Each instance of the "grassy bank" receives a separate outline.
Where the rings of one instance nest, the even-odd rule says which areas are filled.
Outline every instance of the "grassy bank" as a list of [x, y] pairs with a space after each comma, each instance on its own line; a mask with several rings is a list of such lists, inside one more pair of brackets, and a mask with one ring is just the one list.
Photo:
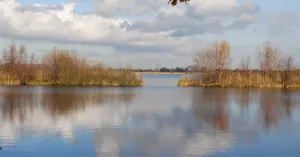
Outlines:
[[272, 72], [250, 71], [228, 71], [220, 72], [206, 73], [202, 74], [201, 78], [189, 78], [185, 77], [181, 78], [178, 82], [178, 86], [185, 87], [242, 87], [265, 88], [300, 88], [300, 71], [276, 71]]
[[294, 57], [281, 51], [278, 47], [273, 45], [269, 42], [265, 42], [261, 45], [258, 46], [255, 58], [256, 62], [255, 69], [251, 67], [251, 56], [241, 59], [240, 65], [235, 70], [231, 70], [232, 61], [231, 54], [231, 46], [228, 41], [224, 40], [220, 42], [216, 41], [204, 47], [197, 52], [193, 58], [193, 68], [199, 71], [206, 71], [206, 73], [202, 73], [201, 76], [192, 78], [185, 77], [179, 80], [178, 86], [187, 86], [210, 87], [244, 87], [267, 88], [300, 88], [300, 73], [299, 66], [294, 64]]
[[130, 69], [126, 69], [118, 70], [110, 68], [99, 62], [88, 62], [85, 57], [79, 57], [76, 53], [65, 50], [61, 50], [55, 49], [42, 58], [41, 64], [34, 59], [34, 55], [28, 58], [24, 45], [18, 48], [14, 45], [12, 45], [3, 51], [3, 57], [4, 63], [0, 65], [0, 85], [43, 85], [48, 86], [48, 85], [71, 86], [143, 86], [143, 80]]

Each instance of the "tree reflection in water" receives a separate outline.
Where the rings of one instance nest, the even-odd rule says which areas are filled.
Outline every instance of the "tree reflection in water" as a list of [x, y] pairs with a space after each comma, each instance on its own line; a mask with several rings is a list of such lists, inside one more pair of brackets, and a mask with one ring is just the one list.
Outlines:
[[291, 111], [295, 104], [299, 104], [299, 100], [293, 98], [292, 95], [293, 91], [286, 91], [274, 89], [260, 89], [238, 88], [195, 88], [193, 95], [193, 109], [195, 116], [199, 118], [199, 120], [203, 120], [212, 126], [214, 126], [216, 130], [221, 131], [228, 131], [229, 124], [232, 120], [228, 119], [231, 115], [230, 110], [230, 106], [233, 102], [239, 106], [241, 110], [239, 111], [243, 116], [243, 114], [250, 115], [252, 111], [248, 109], [256, 105], [258, 109], [256, 114], [261, 116], [257, 117], [258, 123], [262, 122], [264, 128], [266, 129], [274, 127], [278, 125], [280, 121], [286, 118], [290, 118], [292, 115]]
[[203, 120], [217, 129], [217, 130], [226, 132], [228, 128], [229, 122], [228, 116], [228, 112], [226, 108], [229, 102], [229, 97], [231, 93], [230, 89], [224, 89], [206, 88], [208, 89], [200, 88], [196, 88], [195, 90], [194, 88], [193, 99], [193, 104], [192, 108], [195, 115], [199, 120]]

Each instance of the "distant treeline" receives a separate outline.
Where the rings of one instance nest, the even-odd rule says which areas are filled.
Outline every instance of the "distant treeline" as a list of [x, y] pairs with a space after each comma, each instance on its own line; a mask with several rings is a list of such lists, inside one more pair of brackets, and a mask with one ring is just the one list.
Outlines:
[[230, 52], [231, 48], [230, 44], [226, 40], [221, 42], [215, 42], [211, 45], [204, 48], [200, 51], [196, 53], [193, 59], [193, 67], [196, 67], [197, 69], [201, 69], [204, 73], [195, 78], [189, 78], [185, 77], [179, 80], [178, 85], [181, 86], [200, 86], [207, 87], [205, 86], [222, 87], [265, 87], [288, 88], [300, 88], [300, 69], [298, 69], [294, 63], [292, 56], [286, 54], [281, 52], [279, 48], [275, 46], [268, 42], [263, 43], [258, 49], [256, 60], [258, 68], [257, 70], [253, 70], [250, 66], [250, 57], [246, 58], [242, 58], [240, 65], [236, 70], [230, 70], [231, 66], [232, 60]]
[[108, 86], [142, 86], [144, 81], [130, 69], [126, 69], [118, 70], [110, 68], [98, 61], [92, 62], [88, 62], [85, 57], [78, 56], [77, 53], [66, 50], [62, 50], [55, 48], [43, 57], [39, 64], [32, 53], [29, 57], [24, 45], [18, 46], [12, 44], [4, 49], [2, 62], [0, 66], [0, 84], [3, 85], [85, 85]]
[[134, 69], [135, 72], [190, 72], [191, 70], [192, 69], [188, 67], [186, 68], [181, 67], [171, 68], [161, 67], [163, 68], [155, 69]]

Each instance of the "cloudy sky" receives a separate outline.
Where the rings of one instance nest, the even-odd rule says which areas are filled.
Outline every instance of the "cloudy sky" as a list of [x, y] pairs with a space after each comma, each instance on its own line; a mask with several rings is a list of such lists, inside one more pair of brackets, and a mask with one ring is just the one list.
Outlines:
[[232, 47], [233, 66], [238, 65], [241, 56], [254, 56], [257, 46], [265, 41], [270, 41], [279, 46], [283, 52], [293, 54], [295, 59], [300, 61], [300, 54], [296, 53], [300, 50], [299, 40], [300, 36], [300, 1], [294, 0], [193, 0], [188, 4], [181, 4], [175, 7], [167, 5], [168, 0], [68, 0], [0, 0], [0, 49], [13, 42], [27, 45], [28, 52], [34, 52], [38, 58], [54, 47], [73, 49], [74, 48], [89, 59], [99, 59], [112, 66], [125, 66], [130, 64], [135, 68], [154, 68], [158, 65], [170, 67], [190, 65], [194, 52], [200, 49], [202, 45], [218, 40], [226, 39], [231, 43]]

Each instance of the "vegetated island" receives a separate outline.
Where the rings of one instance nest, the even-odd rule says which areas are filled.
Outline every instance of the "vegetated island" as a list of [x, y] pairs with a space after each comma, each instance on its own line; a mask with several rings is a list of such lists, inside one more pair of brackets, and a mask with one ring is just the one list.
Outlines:
[[257, 61], [259, 68], [255, 70], [250, 68], [250, 57], [242, 58], [239, 69], [230, 70], [232, 59], [230, 53], [231, 46], [226, 40], [219, 42], [215, 42], [196, 53], [193, 59], [194, 64], [193, 66], [200, 71], [203, 72], [197, 76], [189, 77], [185, 76], [178, 81], [178, 86], [185, 87], [242, 87], [265, 88], [300, 88], [300, 69], [296, 68], [292, 56], [282, 53], [278, 47], [274, 46], [268, 42], [263, 43], [262, 45], [258, 47], [257, 57]]
[[22, 45], [17, 47], [14, 43], [4, 49], [2, 62], [0, 65], [0, 85], [21, 85], [64, 86], [143, 86], [143, 80], [129, 68], [117, 69], [112, 69], [98, 61], [88, 62], [85, 57], [79, 57], [75, 51], [63, 50], [55, 48], [41, 59], [43, 60], [39, 63], [35, 60], [34, 54], [28, 56], [25, 46]]

